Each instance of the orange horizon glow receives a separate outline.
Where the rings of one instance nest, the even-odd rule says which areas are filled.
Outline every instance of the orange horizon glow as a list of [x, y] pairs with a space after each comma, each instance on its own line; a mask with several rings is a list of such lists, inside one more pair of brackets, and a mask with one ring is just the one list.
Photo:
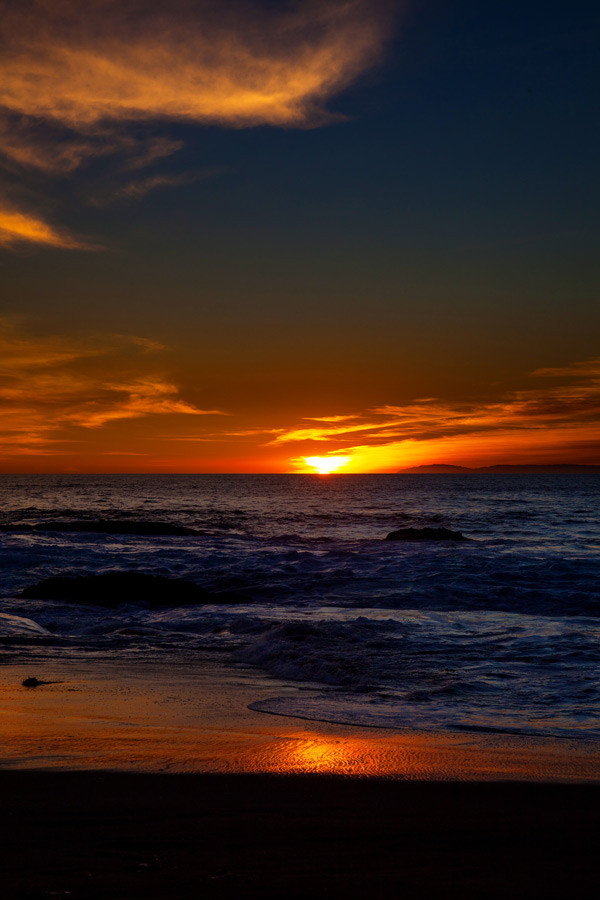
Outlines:
[[525, 388], [476, 397], [450, 400], [427, 398], [351, 412], [339, 404], [328, 416], [311, 410], [309, 399], [281, 408], [276, 393], [262, 397], [258, 406], [246, 408], [244, 388], [233, 382], [227, 393], [213, 387], [197, 389], [195, 369], [177, 371], [169, 348], [151, 337], [118, 334], [56, 335], [30, 332], [24, 320], [0, 316], [0, 473], [253, 473], [356, 474], [396, 472], [409, 467], [434, 464], [477, 466], [508, 464], [599, 464], [600, 359], [592, 359], [560, 367], [539, 369], [523, 376]]

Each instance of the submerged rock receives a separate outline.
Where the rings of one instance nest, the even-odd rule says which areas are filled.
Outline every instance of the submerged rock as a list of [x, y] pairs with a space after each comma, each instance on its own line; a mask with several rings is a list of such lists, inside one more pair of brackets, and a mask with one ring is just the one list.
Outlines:
[[152, 609], [207, 604], [243, 604], [252, 602], [248, 596], [231, 591], [212, 593], [190, 581], [136, 572], [113, 571], [106, 573], [87, 575], [71, 575], [50, 577], [21, 591], [21, 598], [28, 599], [62, 600], [78, 604], [115, 608], [123, 605], [132, 604]]
[[163, 522], [145, 521], [128, 521], [104, 519], [94, 520], [52, 521], [32, 524], [26, 523], [0, 525], [0, 532], [75, 532], [120, 535], [155, 536], [183, 536], [198, 535], [202, 533], [195, 529]]
[[445, 528], [411, 528], [401, 529], [391, 532], [386, 536], [385, 540], [408, 541], [466, 541], [470, 540], [461, 533]]

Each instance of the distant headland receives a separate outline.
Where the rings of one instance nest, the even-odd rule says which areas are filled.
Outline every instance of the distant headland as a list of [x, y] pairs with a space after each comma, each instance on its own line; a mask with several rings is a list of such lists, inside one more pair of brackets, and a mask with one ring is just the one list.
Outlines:
[[398, 470], [397, 474], [574, 474], [600, 474], [600, 465], [560, 464], [547, 465], [543, 464], [508, 465], [497, 465], [482, 467], [467, 467], [458, 465], [442, 464], [432, 464], [412, 467]]

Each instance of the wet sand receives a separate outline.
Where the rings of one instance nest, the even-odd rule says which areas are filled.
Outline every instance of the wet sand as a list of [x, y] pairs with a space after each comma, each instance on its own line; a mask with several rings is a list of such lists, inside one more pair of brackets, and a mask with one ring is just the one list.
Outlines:
[[3, 898], [25, 900], [60, 897], [76, 900], [143, 898], [147, 900], [181, 900], [206, 897], [265, 898], [499, 898], [596, 898], [600, 875], [597, 840], [600, 823], [600, 786], [508, 783], [437, 783], [302, 776], [226, 775], [161, 775], [91, 772], [13, 772], [0, 772], [4, 833], [0, 848]]
[[[191, 665], [93, 659], [24, 667], [18, 664], [0, 667], [0, 715], [3, 723], [0, 739], [0, 769], [92, 769], [179, 773], [314, 774], [386, 777], [428, 781], [509, 780], [600, 783], [600, 754], [597, 742], [476, 733], [425, 732], [357, 727], [268, 715], [247, 709], [249, 702], [276, 694], [297, 695], [306, 688], [262, 676], [255, 670], [231, 667], [217, 660]], [[53, 682], [31, 690], [21, 686], [24, 677], [35, 675]]]

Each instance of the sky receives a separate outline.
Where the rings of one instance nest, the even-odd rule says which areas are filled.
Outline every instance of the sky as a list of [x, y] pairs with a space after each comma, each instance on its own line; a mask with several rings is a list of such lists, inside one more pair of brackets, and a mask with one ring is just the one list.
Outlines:
[[600, 7], [588, 1], [485, 0], [296, 0], [211, 0], [0, 0], [0, 472], [393, 472], [408, 466], [434, 464], [600, 463], [600, 304], [598, 300]]

